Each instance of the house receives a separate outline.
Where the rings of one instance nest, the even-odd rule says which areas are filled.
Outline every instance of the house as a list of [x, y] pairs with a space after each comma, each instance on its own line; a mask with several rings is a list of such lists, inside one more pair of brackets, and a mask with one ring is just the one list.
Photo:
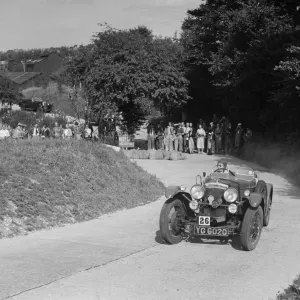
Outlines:
[[4, 73], [0, 73], [0, 77], [1, 76], [9, 80], [10, 84], [11, 82], [10, 87], [20, 91], [27, 88], [37, 86], [41, 86], [45, 79], [45, 75], [43, 73], [39, 72], [2, 72]]
[[0, 73], [5, 72], [9, 71], [8, 70], [8, 61], [0, 61]]
[[63, 63], [63, 59], [59, 53], [57, 52], [51, 52], [47, 53], [46, 52], [42, 53], [39, 59], [32, 60], [32, 59], [26, 61], [21, 62], [24, 64], [25, 68], [25, 72], [40, 72], [48, 74], [55, 72], [60, 69]]

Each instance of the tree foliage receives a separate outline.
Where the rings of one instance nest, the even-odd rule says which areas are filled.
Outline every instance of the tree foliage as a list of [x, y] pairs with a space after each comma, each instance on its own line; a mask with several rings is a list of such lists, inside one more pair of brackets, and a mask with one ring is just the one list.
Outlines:
[[7, 104], [11, 105], [14, 104], [18, 104], [22, 98], [22, 96], [17, 90], [12, 87], [11, 86], [11, 82], [7, 79], [4, 77], [0, 76], [0, 96], [1, 104]]
[[[208, 81], [214, 88], [216, 92], [211, 95], [216, 102], [214, 106], [217, 111], [230, 115], [236, 122], [239, 118], [257, 129], [261, 129], [257, 121], [260, 115], [268, 114], [270, 123], [278, 122], [277, 116], [279, 108], [275, 95], [281, 91], [282, 77], [274, 68], [278, 65], [283, 66], [280, 62], [291, 54], [286, 50], [292, 45], [299, 45], [300, 40], [299, 29], [296, 23], [297, 11], [296, 6], [287, 6], [287, 1], [249, 0], [245, 1], [235, 0], [220, 0], [216, 1], [208, 1], [195, 10], [189, 11], [183, 25], [182, 42], [186, 55], [185, 60], [188, 67], [194, 74], [191, 80], [193, 82], [199, 77], [205, 78], [202, 74], [204, 73]], [[201, 106], [201, 99], [196, 99]]]
[[71, 86], [81, 85], [85, 92], [92, 119], [99, 121], [110, 111], [122, 111], [128, 128], [133, 130], [154, 108], [165, 112], [169, 114], [188, 100], [188, 82], [185, 77], [182, 61], [183, 51], [179, 43], [169, 38], [157, 38], [145, 27], [140, 27], [128, 30], [116, 30], [106, 25], [103, 30], [96, 34], [91, 45], [78, 48], [74, 53], [71, 60], [67, 62], [64, 71], [65, 77]]

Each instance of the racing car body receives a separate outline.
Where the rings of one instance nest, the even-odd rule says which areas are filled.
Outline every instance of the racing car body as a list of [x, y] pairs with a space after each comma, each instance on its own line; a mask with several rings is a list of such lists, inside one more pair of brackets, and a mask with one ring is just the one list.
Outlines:
[[259, 241], [263, 226], [268, 226], [269, 221], [273, 195], [273, 185], [258, 179], [257, 173], [252, 169], [248, 167], [243, 167], [239, 168], [234, 172], [227, 168], [227, 163], [219, 162], [208, 176], [204, 173], [196, 177], [196, 184], [192, 186], [189, 193], [184, 186], [178, 186], [168, 187], [165, 193], [167, 200], [162, 208], [160, 216], [160, 230], [162, 237], [167, 243], [174, 244], [178, 243], [192, 236], [199, 236], [203, 239], [227, 239], [235, 235], [239, 235], [241, 244], [244, 249], [249, 251], [255, 249]]

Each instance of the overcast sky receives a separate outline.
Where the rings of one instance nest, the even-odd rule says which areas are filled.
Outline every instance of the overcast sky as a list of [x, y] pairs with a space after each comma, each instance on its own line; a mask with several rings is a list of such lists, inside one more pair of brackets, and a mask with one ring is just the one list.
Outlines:
[[181, 24], [186, 15], [186, 11], [200, 6], [201, 0], [0, 0], [0, 50], [15, 49], [42, 48], [60, 46], [64, 45], [68, 46], [73, 45], [87, 44], [90, 40], [94, 32], [101, 28], [96, 24], [106, 22], [114, 28], [122, 29], [126, 29], [141, 25], [145, 25], [152, 30], [156, 34], [164, 36], [173, 36], [176, 30], [180, 30]]

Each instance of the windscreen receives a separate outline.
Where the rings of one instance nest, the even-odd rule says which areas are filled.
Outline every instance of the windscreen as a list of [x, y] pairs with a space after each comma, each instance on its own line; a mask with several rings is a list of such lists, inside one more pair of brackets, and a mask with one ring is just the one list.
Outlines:
[[248, 167], [239, 167], [236, 171], [235, 173], [237, 177], [243, 180], [247, 180], [251, 181], [255, 179], [257, 177], [256, 174], [252, 168]]

